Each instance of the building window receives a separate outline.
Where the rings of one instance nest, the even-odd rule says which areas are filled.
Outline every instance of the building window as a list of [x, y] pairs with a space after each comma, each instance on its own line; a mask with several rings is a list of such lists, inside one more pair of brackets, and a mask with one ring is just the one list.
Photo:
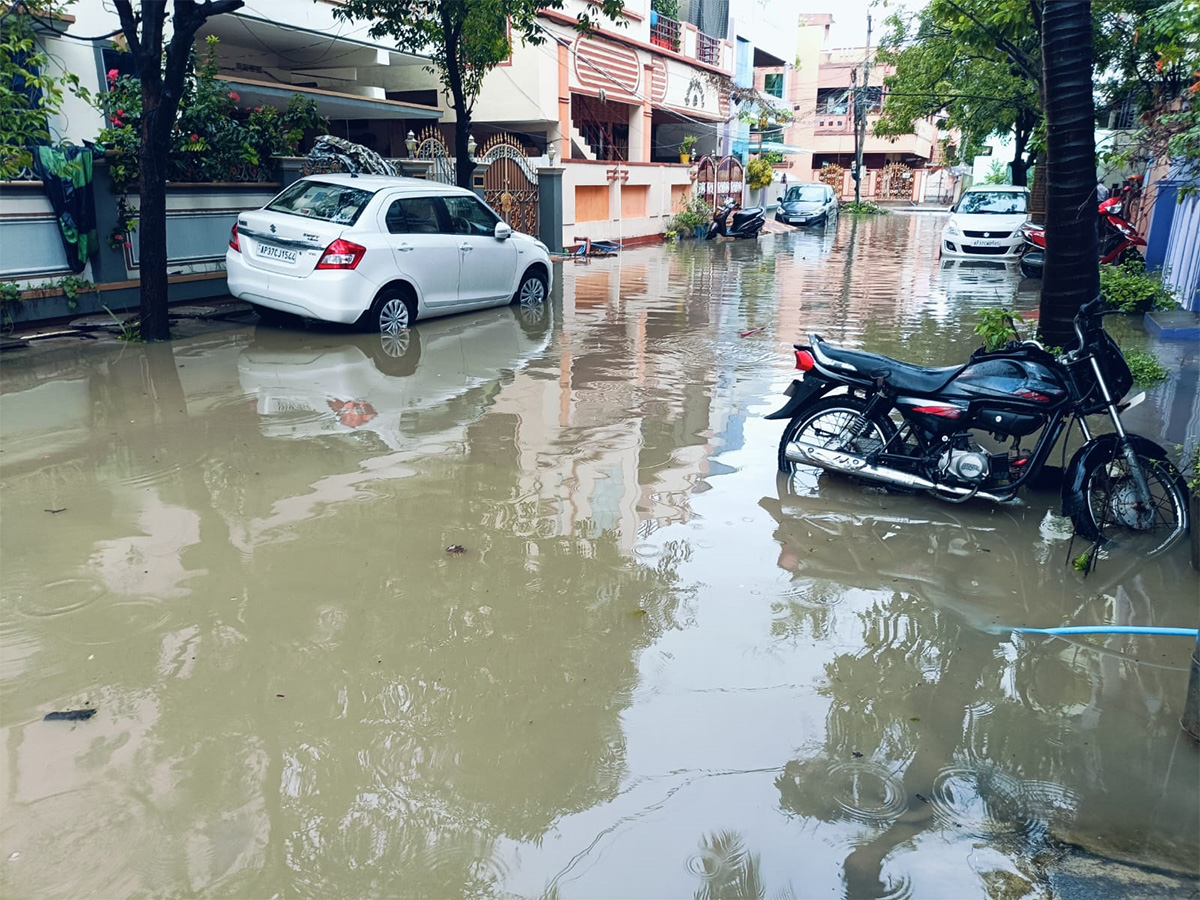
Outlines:
[[783, 73], [769, 73], [764, 76], [764, 92], [774, 97], [782, 99], [783, 95]]

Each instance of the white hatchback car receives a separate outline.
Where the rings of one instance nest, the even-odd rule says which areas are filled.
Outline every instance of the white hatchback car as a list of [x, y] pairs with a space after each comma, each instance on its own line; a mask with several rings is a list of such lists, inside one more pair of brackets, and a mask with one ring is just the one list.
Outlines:
[[546, 303], [553, 275], [547, 247], [533, 237], [515, 232], [469, 190], [418, 179], [371, 175], [328, 174], [302, 178], [285, 189], [263, 208], [240, 214], [231, 232], [226, 259], [229, 293], [254, 305], [260, 314], [287, 313], [336, 323], [355, 324], [389, 335], [410, 327], [419, 319], [511, 303], [534, 305]]
[[1028, 192], [1026, 188], [1006, 185], [981, 185], [968, 188], [951, 209], [952, 215], [942, 231], [941, 255], [1001, 259], [1013, 259], [1020, 255], [1024, 240], [1019, 227], [1027, 221]]

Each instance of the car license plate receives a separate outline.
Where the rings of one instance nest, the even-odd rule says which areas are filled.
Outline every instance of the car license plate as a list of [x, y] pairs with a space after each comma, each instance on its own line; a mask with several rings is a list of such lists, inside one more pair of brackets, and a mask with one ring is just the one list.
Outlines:
[[973, 242], [974, 246], [983, 247], [997, 247], [1002, 246], [1002, 242], [998, 240], [977, 240]]
[[793, 217], [791, 220], [792, 223], [799, 224], [803, 224], [807, 222], [807, 217]]
[[258, 251], [258, 255], [263, 258], [274, 259], [291, 264], [295, 264], [297, 259], [297, 251], [286, 249], [265, 243], [259, 245]]

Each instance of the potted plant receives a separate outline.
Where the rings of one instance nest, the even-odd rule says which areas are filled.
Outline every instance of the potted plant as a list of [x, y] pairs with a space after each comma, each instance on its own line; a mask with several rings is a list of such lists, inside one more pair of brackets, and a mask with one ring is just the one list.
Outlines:
[[698, 140], [697, 136], [688, 134], [680, 141], [680, 164], [690, 164], [691, 154]]
[[688, 224], [693, 231], [696, 238], [701, 239], [706, 237], [713, 215], [713, 210], [700, 195], [693, 194], [688, 200], [682, 215], [686, 215]]
[[686, 207], [679, 212], [675, 218], [675, 222], [678, 232], [685, 237], [693, 237], [695, 227], [699, 221], [697, 216]]

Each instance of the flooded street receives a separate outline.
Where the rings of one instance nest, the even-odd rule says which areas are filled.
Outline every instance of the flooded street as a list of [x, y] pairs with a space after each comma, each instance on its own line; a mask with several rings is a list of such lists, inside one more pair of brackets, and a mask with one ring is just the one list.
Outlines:
[[[532, 315], [508, 308], [420, 323], [403, 346], [382, 347], [378, 336], [231, 321], [164, 346], [75, 341], [4, 355], [0, 412], [0, 740], [0, 893], [7, 897], [158, 896], [273, 897], [1054, 897], [1071, 887], [1080, 859], [1110, 859], [1162, 870], [1162, 897], [1197, 879], [1200, 830], [1198, 751], [1179, 728], [1192, 642], [1182, 637], [1046, 637], [1013, 633], [1014, 626], [1118, 624], [1196, 627], [1197, 578], [1182, 544], [1153, 561], [1111, 555], [1086, 579], [1071, 569], [1071, 533], [1054, 492], [1026, 493], [1024, 507], [953, 506], [824, 477], [776, 478], [776, 448], [783, 423], [766, 421], [792, 377], [791, 343], [809, 332], [930, 366], [961, 362], [979, 342], [972, 329], [983, 306], [1037, 307], [1036, 286], [991, 263], [934, 260], [943, 215], [843, 219], [834, 230], [639, 250], [557, 269], [553, 308]], [[1164, 343], [1155, 348], [1176, 375], [1130, 415], [1129, 427], [1172, 449], [1196, 429], [1196, 346]], [[47, 711], [95, 707], [87, 722], [43, 722]], [[1139, 327], [1110, 325], [1132, 347], [1146, 344]]]

